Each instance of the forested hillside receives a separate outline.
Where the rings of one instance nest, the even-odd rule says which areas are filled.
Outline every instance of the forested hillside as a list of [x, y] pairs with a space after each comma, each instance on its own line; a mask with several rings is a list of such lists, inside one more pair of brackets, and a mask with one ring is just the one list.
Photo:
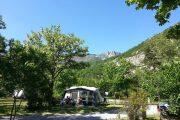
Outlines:
[[[155, 68], [161, 65], [167, 64], [173, 61], [175, 62], [179, 62], [180, 60], [180, 23], [177, 23], [177, 24], [154, 36], [148, 39], [136, 46], [118, 56], [112, 57], [101, 61], [91, 62], [90, 61], [90, 66], [85, 69], [82, 70], [83, 72], [88, 71], [87, 74], [93, 74], [92, 76], [96, 77], [99, 76], [98, 74], [101, 74], [98, 72], [102, 72], [102, 70], [98, 70], [103, 66], [109, 63], [114, 61], [118, 61], [120, 59], [125, 59], [131, 63], [132, 62], [137, 60], [138, 61], [139, 60], [138, 56], [144, 55], [143, 58], [144, 59], [139, 62], [141, 62], [140, 66], [149, 67], [151, 67], [151, 69], [157, 69]], [[175, 33], [173, 32], [174, 33], [169, 32], [173, 30], [174, 29], [175, 29]], [[94, 73], [90, 73], [91, 70]], [[134, 58], [133, 57], [135, 58], [131, 60], [130, 58]]]
[[153, 100], [158, 100], [165, 99], [169, 101], [172, 105], [172, 112], [177, 113], [179, 112], [180, 86], [180, 27], [180, 23], [177, 24], [154, 36], [150, 38], [119, 56], [117, 57], [107, 59], [103, 61], [99, 61], [90, 63], [89, 67], [77, 72], [79, 73], [77, 75], [78, 85], [94, 86], [99, 87], [102, 92], [109, 92], [109, 95], [113, 97], [128, 97], [132, 92], [138, 88], [143, 89], [149, 96]]
[[[123, 57], [128, 57], [138, 54], [136, 53], [144, 52], [148, 51], [146, 50], [151, 48], [152, 52], [153, 50], [157, 50], [153, 52], [157, 52], [155, 53], [159, 56], [163, 55], [161, 54], [162, 52], [163, 54], [164, 55], [166, 54], [166, 56], [163, 56], [161, 57], [166, 57], [170, 55], [171, 54], [166, 52], [170, 51], [168, 52], [173, 52], [173, 50], [175, 50], [174, 52], [176, 52], [177, 51], [179, 47], [180, 31], [180, 26], [179, 28], [180, 23], [177, 23], [177, 24], [172, 27], [171, 27], [160, 33], [148, 39], [136, 46], [127, 51], [120, 56]], [[168, 32], [171, 31], [174, 29], [177, 31], [174, 31], [175, 33]], [[179, 55], [179, 53], [175, 54], [178, 55]]]

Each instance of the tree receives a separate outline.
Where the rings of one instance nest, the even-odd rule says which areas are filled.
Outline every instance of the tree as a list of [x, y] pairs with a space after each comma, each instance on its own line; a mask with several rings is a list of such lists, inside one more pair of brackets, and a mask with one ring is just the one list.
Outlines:
[[3, 20], [1, 14], [0, 17], [0, 29], [5, 29], [6, 27], [5, 22]]
[[176, 40], [180, 39], [180, 33], [179, 35], [180, 31], [180, 22], [178, 22], [178, 23], [174, 25], [174, 26], [169, 28], [166, 32], [167, 35], [166, 36], [167, 38], [172, 39], [176, 39]]
[[152, 99], [159, 98], [158, 100], [163, 100], [163, 99], [167, 100], [170, 104], [170, 111], [174, 114], [178, 115], [180, 112], [180, 108], [179, 104], [180, 100], [179, 94], [180, 92], [180, 79], [179, 81], [180, 75], [180, 70], [179, 72], [180, 67], [180, 63], [173, 62], [170, 64], [168, 64], [160, 67], [159, 70], [155, 71], [144, 70], [140, 70], [138, 73], [138, 78], [140, 82], [140, 87], [147, 91]]
[[128, 116], [130, 120], [138, 120], [140, 116], [140, 110], [142, 113], [141, 115], [143, 119], [146, 119], [146, 113], [147, 101], [148, 103], [147, 98], [147, 94], [143, 89], [139, 89], [135, 92], [131, 92], [129, 99], [128, 97], [128, 102], [126, 102], [126, 109]]
[[66, 35], [61, 33], [60, 27], [58, 26], [51, 26], [53, 27], [43, 29], [39, 32], [32, 32], [32, 34], [28, 36], [28, 41], [27, 41], [25, 46], [26, 46], [30, 47], [36, 51], [38, 51], [45, 54], [47, 57], [48, 69], [47, 67], [46, 73], [42, 76], [44, 76], [44, 78], [48, 80], [48, 88], [49, 88], [47, 93], [48, 93], [47, 97], [49, 98], [48, 102], [50, 107], [52, 104], [54, 82], [59, 76], [62, 72], [64, 70], [70, 68], [76, 68], [77, 66], [76, 62], [72, 59], [75, 58], [73, 57], [80, 56], [80, 57], [86, 55], [87, 49], [87, 48], [83, 46], [83, 41], [76, 37], [72, 34]]
[[[0, 35], [0, 58], [5, 52], [6, 45], [5, 41], [5, 37], [1, 36], [1, 33]], [[2, 19], [2, 16], [0, 14], [0, 29], [5, 29], [6, 28], [5, 23]]]
[[64, 90], [76, 84], [77, 84], [77, 80], [76, 75], [75, 75], [77, 71], [69, 69], [67, 69], [63, 71], [60, 75], [56, 81], [55, 79], [54, 88], [54, 95], [57, 99], [58, 96], [58, 98], [62, 96], [64, 92]]
[[2, 56], [5, 52], [6, 45], [5, 40], [5, 38], [4, 37], [0, 35], [0, 56]]
[[5, 38], [0, 35], [0, 97], [1, 97], [6, 95], [6, 91], [3, 85], [3, 78], [2, 74], [3, 70], [3, 67], [2, 67], [4, 63], [4, 57], [6, 50], [5, 51], [6, 47]]
[[[131, 69], [134, 67], [131, 64], [124, 59], [120, 59], [115, 61], [105, 63], [105, 64], [103, 68], [103, 76], [100, 82], [100, 90], [104, 91], [103, 92], [108, 91], [111, 93], [109, 94], [116, 96], [114, 97], [125, 96], [129, 97], [128, 96], [129, 92], [128, 92], [134, 83], [134, 81], [132, 79], [133, 75], [131, 73]], [[116, 93], [118, 94], [115, 94]]]
[[103, 64], [100, 63], [103, 61], [98, 62], [100, 61], [94, 61], [96, 62], [86, 63], [86, 68], [78, 71], [77, 72], [76, 76], [77, 78], [78, 85], [87, 86], [99, 87], [101, 80], [103, 76]]
[[156, 48], [153, 44], [149, 46], [147, 46], [147, 49], [146, 47], [144, 53], [145, 51], [145, 57], [144, 61], [149, 68], [153, 67], [152, 68], [153, 70], [157, 69], [161, 64], [161, 59], [159, 55], [157, 54], [158, 52], [157, 53], [158, 50], [154, 48]]
[[[8, 93], [8, 95], [13, 95], [13, 96], [14, 99], [13, 104], [11, 111], [11, 114], [10, 119], [13, 119], [15, 118], [17, 110], [16, 103], [16, 98], [17, 96], [12, 94], [14, 93], [14, 90], [21, 90], [23, 87], [23, 81], [24, 77], [23, 72], [23, 67], [24, 67], [22, 59], [23, 53], [23, 47], [20, 43], [19, 41], [10, 40], [9, 43], [9, 48], [6, 54], [1, 58], [1, 62], [0, 71], [2, 76], [2, 80], [1, 82], [3, 87]], [[13, 114], [14, 112], [14, 117], [12, 118]], [[17, 91], [17, 95], [19, 92]]]
[[24, 89], [26, 97], [28, 101], [28, 109], [30, 110], [34, 110], [41, 109], [44, 107], [48, 106], [48, 92], [49, 88], [48, 85], [48, 81], [46, 78], [47, 73], [46, 72], [49, 66], [46, 54], [36, 50], [28, 46], [25, 46], [24, 48], [25, 54], [23, 58], [21, 58], [25, 60], [26, 61], [21, 64], [24, 64], [24, 68], [23, 70], [24, 76], [25, 76], [23, 81], [24, 85]]
[[[4, 63], [3, 56], [5, 55], [6, 51], [6, 41], [5, 37], [1, 36], [1, 33], [0, 35], [0, 89], [1, 87], [0, 92], [0, 97], [5, 95], [6, 94], [5, 89], [2, 82], [3, 78], [2, 73], [2, 67]], [[2, 16], [0, 14], [0, 29], [5, 29], [5, 24], [2, 20]]]
[[168, 23], [168, 20], [171, 14], [172, 10], [173, 10], [177, 9], [180, 5], [180, 0], [126, 0], [126, 2], [128, 6], [131, 5], [135, 4], [136, 5], [136, 9], [138, 10], [140, 9], [144, 9], [144, 8], [148, 10], [156, 10], [156, 14], [155, 17], [157, 21], [158, 23], [159, 21], [159, 25], [162, 25], [166, 23], [167, 21]]

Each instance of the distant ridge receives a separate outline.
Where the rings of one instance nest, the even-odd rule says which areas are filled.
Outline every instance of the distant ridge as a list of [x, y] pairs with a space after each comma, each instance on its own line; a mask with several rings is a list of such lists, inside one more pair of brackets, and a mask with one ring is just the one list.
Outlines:
[[89, 62], [94, 61], [105, 60], [105, 59], [117, 56], [121, 54], [120, 52], [112, 51], [107, 51], [107, 52], [99, 54], [88, 54], [87, 56], [83, 57], [75, 57], [74, 60], [78, 62]]

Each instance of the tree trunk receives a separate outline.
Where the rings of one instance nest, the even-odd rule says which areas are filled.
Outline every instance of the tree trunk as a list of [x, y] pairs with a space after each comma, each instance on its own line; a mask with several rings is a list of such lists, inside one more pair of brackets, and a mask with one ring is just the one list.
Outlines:
[[142, 111], [142, 119], [145, 120], [146, 118], [146, 111]]
[[14, 119], [13, 115], [14, 109], [16, 105], [16, 97], [14, 95], [13, 100], [13, 105], [11, 110], [10, 119], [11, 120], [12, 120], [12, 116]]
[[11, 109], [10, 120], [12, 120], [13, 113], [14, 109], [15, 97], [12, 98], [14, 98], [13, 103], [13, 105]]
[[14, 109], [15, 107], [14, 111], [15, 111], [13, 119], [14, 120], [16, 116], [16, 114], [20, 108], [22, 101], [22, 99], [21, 99], [17, 109], [16, 105], [16, 101], [15, 104], [15, 106]]
[[14, 113], [13, 120], [15, 119], [17, 110], [15, 109], [17, 109], [16, 104], [16, 100], [15, 100]]
[[47, 95], [48, 99], [48, 107], [51, 108], [53, 104], [53, 88], [54, 82], [55, 81], [49, 83], [49, 84], [48, 97]]

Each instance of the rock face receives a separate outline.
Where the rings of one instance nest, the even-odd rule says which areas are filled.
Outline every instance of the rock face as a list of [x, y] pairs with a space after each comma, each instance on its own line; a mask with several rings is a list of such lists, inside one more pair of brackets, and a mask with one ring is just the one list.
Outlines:
[[142, 53], [140, 53], [131, 57], [126, 58], [126, 60], [132, 63], [133, 65], [138, 66], [142, 66], [143, 64], [143, 62], [145, 58], [145, 55], [142, 51]]
[[100, 60], [104, 60], [108, 58], [120, 55], [120, 53], [118, 52], [113, 51], [109, 51], [98, 55], [94, 54], [90, 54], [84, 57], [74, 57], [74, 60], [78, 62], [87, 62]]
[[102, 60], [95, 54], [90, 54], [84, 57], [74, 57], [74, 60], [77, 62], [86, 62], [93, 61]]
[[100, 54], [99, 56], [101, 60], [105, 60], [104, 59], [116, 56], [120, 55], [120, 53], [118, 52], [112, 51], [108, 51], [108, 52]]

